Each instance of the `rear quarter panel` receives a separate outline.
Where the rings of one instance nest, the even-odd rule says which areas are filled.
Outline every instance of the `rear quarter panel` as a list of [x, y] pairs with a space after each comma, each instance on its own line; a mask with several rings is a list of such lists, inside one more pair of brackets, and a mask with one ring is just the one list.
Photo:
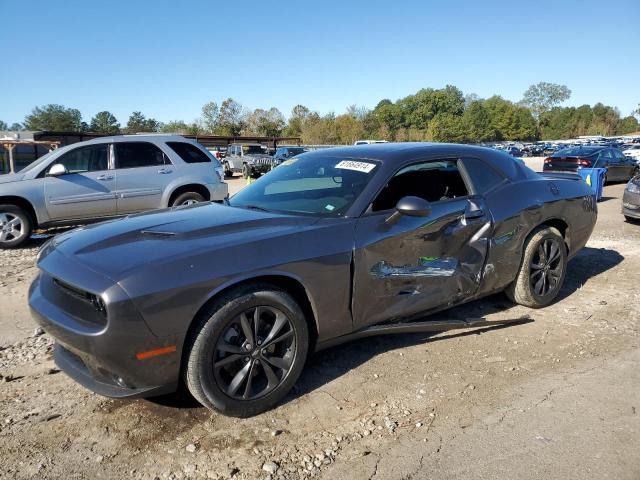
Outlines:
[[589, 187], [581, 181], [560, 179], [540, 179], [529, 179], [511, 183], [489, 194], [485, 200], [493, 216], [495, 224], [494, 232], [490, 242], [489, 253], [483, 274], [483, 281], [480, 294], [484, 294], [503, 289], [514, 280], [521, 262], [524, 245], [528, 237], [535, 228], [546, 222], [560, 220], [567, 225], [565, 237], [570, 258], [586, 244], [595, 224], [597, 212], [595, 199]]

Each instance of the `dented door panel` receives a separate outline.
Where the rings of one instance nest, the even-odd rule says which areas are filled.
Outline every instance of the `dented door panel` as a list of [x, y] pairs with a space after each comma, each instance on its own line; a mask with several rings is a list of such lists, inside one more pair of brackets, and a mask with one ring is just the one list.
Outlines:
[[364, 216], [358, 222], [355, 235], [353, 316], [355, 329], [398, 317], [411, 315], [456, 302], [476, 292], [480, 282], [492, 228], [491, 216], [480, 198], [473, 198], [474, 205], [482, 210], [483, 215], [465, 219], [465, 213], [469, 208], [469, 198], [452, 200], [434, 203], [432, 213], [426, 217], [414, 217], [404, 216], [394, 225], [385, 224], [385, 219], [389, 216], [389, 212]]

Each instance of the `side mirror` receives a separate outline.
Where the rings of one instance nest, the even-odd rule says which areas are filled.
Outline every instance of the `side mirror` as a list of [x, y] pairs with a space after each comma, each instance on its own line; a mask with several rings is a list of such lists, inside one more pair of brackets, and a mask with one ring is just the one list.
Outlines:
[[60, 164], [54, 164], [49, 170], [47, 174], [49, 176], [60, 176], [68, 173], [68, 171], [64, 165]]
[[428, 216], [431, 212], [431, 206], [429, 202], [423, 198], [412, 196], [407, 196], [400, 199], [397, 204], [394, 213], [386, 219], [386, 223], [390, 225], [396, 223], [402, 215], [416, 217], [423, 217]]

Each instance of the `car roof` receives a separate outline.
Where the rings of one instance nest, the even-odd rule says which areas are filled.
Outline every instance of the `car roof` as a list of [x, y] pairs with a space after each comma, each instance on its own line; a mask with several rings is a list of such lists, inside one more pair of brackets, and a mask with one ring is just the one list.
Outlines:
[[[132, 134], [130, 135], [121, 135], [101, 137], [86, 141], [80, 142], [84, 145], [106, 143], [129, 142], [141, 141], [156, 142], [163, 142], [176, 141], [188, 143], [196, 143], [180, 135], [162, 134]], [[77, 143], [72, 145], [79, 145]]]
[[302, 154], [306, 156], [331, 156], [365, 160], [373, 160], [381, 163], [383, 170], [393, 170], [407, 163], [440, 157], [445, 158], [476, 157], [492, 164], [512, 180], [527, 176], [522, 170], [522, 166], [506, 153], [492, 148], [471, 145], [438, 143], [414, 142], [391, 143], [338, 147], [327, 149], [322, 149]]

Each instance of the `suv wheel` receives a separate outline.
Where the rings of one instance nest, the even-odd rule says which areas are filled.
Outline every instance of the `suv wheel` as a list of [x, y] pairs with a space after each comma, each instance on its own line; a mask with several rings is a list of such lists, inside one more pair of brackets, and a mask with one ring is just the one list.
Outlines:
[[552, 227], [541, 226], [533, 232], [525, 245], [522, 263], [515, 280], [506, 290], [507, 296], [516, 303], [533, 308], [541, 308], [547, 306], [555, 299], [563, 284], [566, 272], [567, 258], [567, 253], [564, 239], [559, 231]]
[[224, 172], [224, 176], [227, 178], [232, 178], [233, 176], [233, 171], [231, 168], [231, 167], [228, 162], [224, 162], [223, 164]]
[[231, 416], [248, 417], [264, 412], [272, 407], [285, 397], [300, 375], [307, 357], [309, 336], [306, 320], [300, 307], [289, 294], [270, 285], [253, 285], [230, 293], [211, 305], [201, 315], [185, 348], [185, 379], [189, 390], [198, 401], [208, 408]]
[[196, 192], [186, 192], [181, 194], [175, 198], [171, 205], [172, 207], [177, 206], [182, 206], [191, 205], [197, 203], [203, 202], [205, 201], [204, 197], [200, 194]]
[[22, 208], [12, 205], [0, 205], [0, 248], [4, 249], [17, 247], [29, 239], [32, 232], [32, 222], [30, 217]]

